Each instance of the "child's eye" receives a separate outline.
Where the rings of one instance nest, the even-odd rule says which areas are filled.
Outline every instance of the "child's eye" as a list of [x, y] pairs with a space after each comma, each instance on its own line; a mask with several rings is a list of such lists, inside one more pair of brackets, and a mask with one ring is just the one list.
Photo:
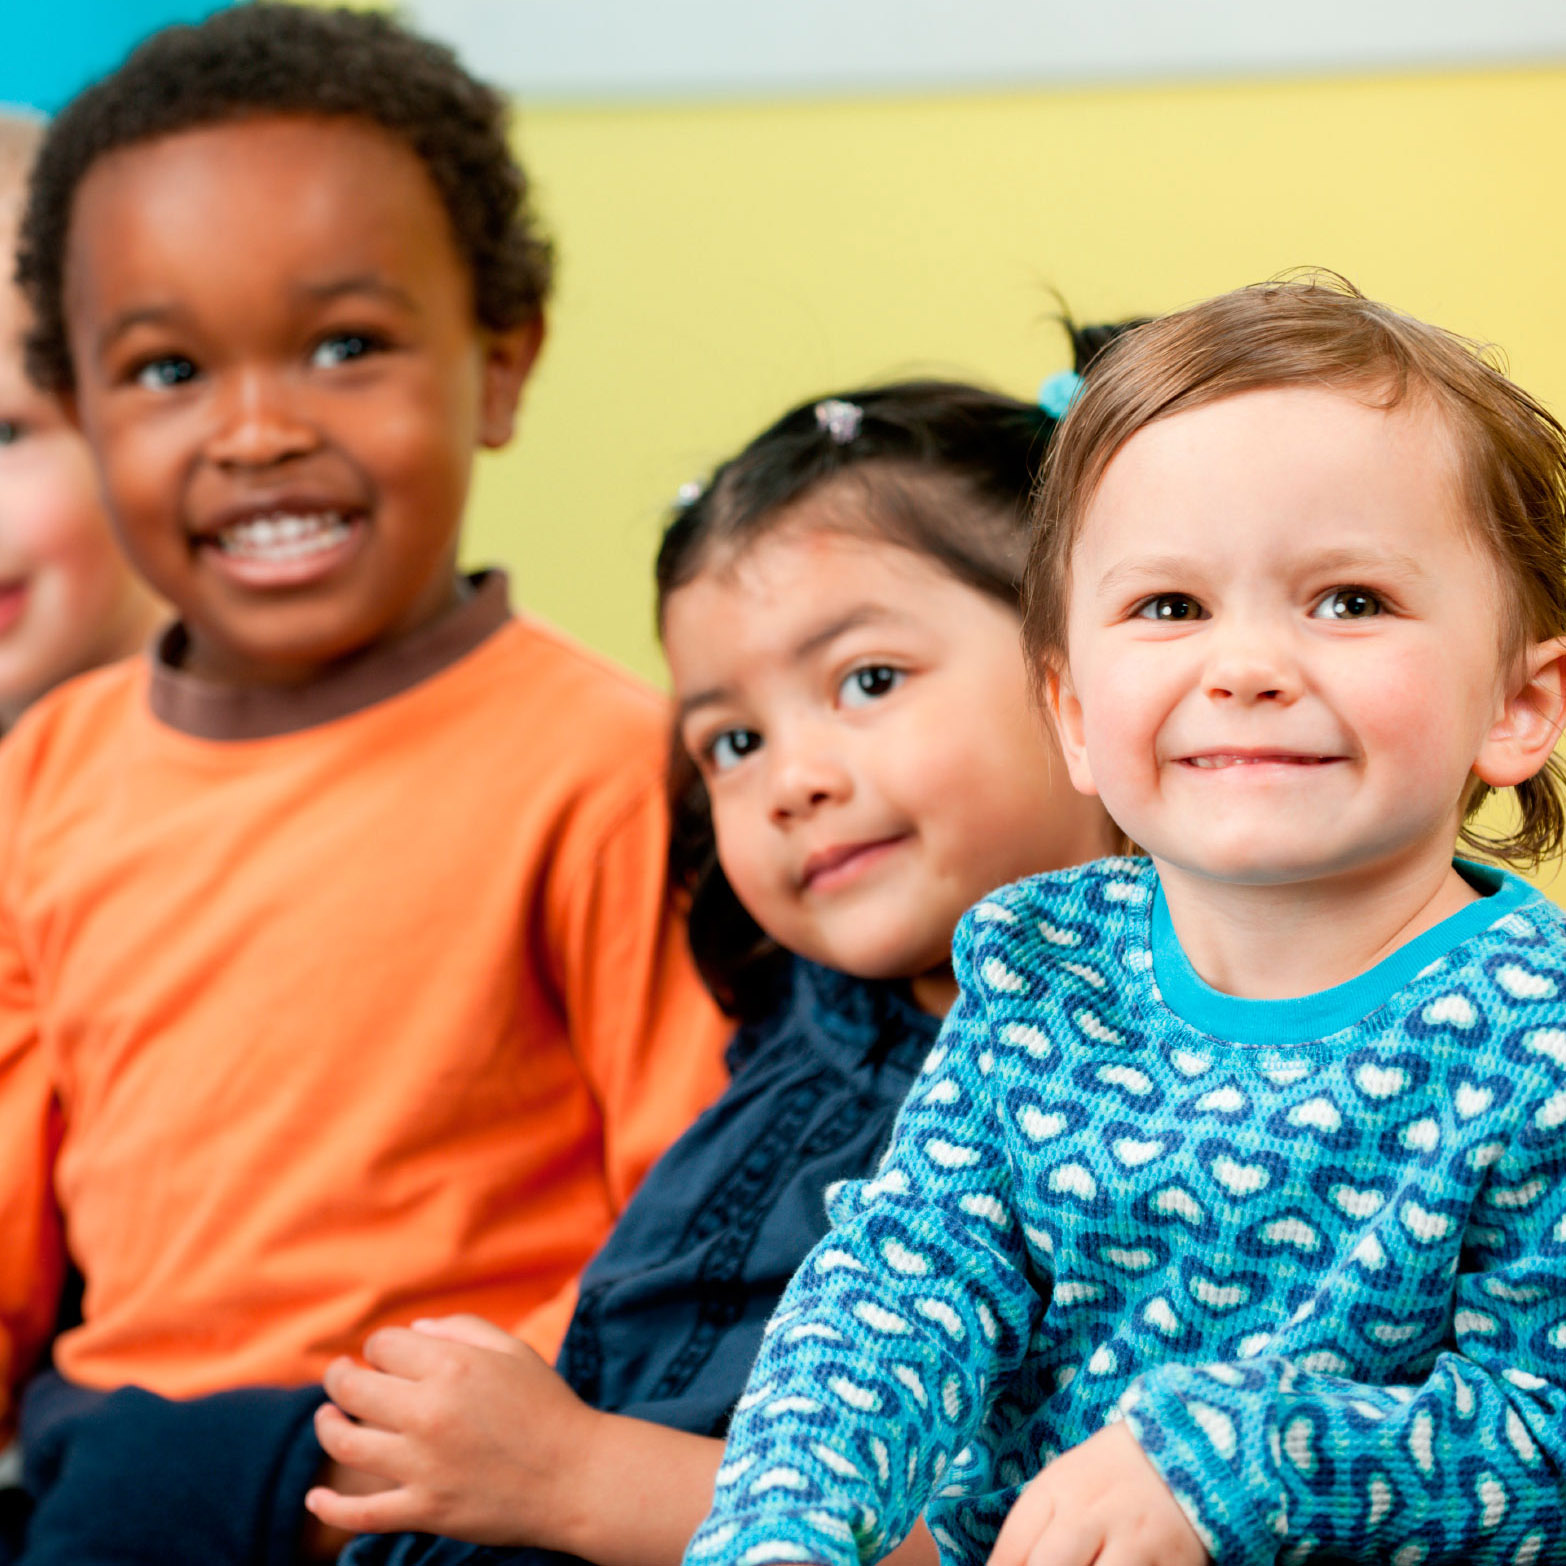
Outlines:
[[708, 743], [704, 750], [705, 758], [714, 771], [719, 772], [729, 770], [761, 747], [762, 741], [760, 734], [752, 730], [736, 728], [721, 732]]
[[9, 419], [0, 419], [0, 447], [15, 445], [25, 433], [25, 427], [20, 421]]
[[311, 366], [318, 368], [332, 368], [364, 357], [375, 352], [384, 345], [381, 340], [369, 333], [357, 332], [344, 332], [331, 335], [317, 344], [310, 356]]
[[133, 378], [137, 385], [152, 390], [164, 390], [173, 388], [192, 380], [197, 373], [195, 363], [183, 355], [171, 354], [146, 361], [137, 368]]
[[839, 688], [839, 699], [843, 705], [851, 707], [866, 705], [884, 697], [903, 683], [905, 676], [903, 671], [882, 665], [867, 665], [854, 670], [844, 679]]
[[1312, 618], [1342, 621], [1360, 620], [1380, 615], [1383, 611], [1383, 604], [1375, 594], [1365, 589], [1349, 587], [1332, 590], [1320, 600], [1312, 611]]
[[1145, 600], [1136, 607], [1134, 616], [1168, 623], [1182, 623], [1206, 618], [1206, 613], [1196, 600], [1183, 593], [1167, 593], [1154, 596]]

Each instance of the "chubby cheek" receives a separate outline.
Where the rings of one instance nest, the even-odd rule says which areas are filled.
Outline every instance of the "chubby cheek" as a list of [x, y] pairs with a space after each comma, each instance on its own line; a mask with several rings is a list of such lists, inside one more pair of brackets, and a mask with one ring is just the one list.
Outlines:
[[36, 577], [40, 606], [47, 605], [51, 614], [60, 618], [60, 630], [63, 635], [90, 643], [101, 631], [100, 619], [112, 613], [117, 600], [130, 589], [130, 574], [111, 539], [104, 533], [96, 538], [78, 535], [73, 548], [54, 551], [40, 562]]
[[1381, 768], [1383, 777], [1411, 802], [1416, 797], [1457, 799], [1492, 721], [1488, 689], [1464, 688], [1464, 670], [1442, 666], [1434, 657], [1401, 659], [1387, 664], [1378, 680], [1361, 682], [1345, 694], [1346, 713], [1362, 755]]
[[712, 817], [718, 857], [727, 882], [747, 911], [771, 935], [779, 938], [780, 926], [786, 924], [789, 902], [781, 864], [776, 852], [769, 852], [768, 830], [759, 810], [731, 785], [716, 792], [712, 800]]
[[432, 437], [430, 425], [435, 418], [404, 406], [376, 425], [361, 432], [354, 444], [354, 462], [376, 487], [379, 499], [406, 497], [411, 510], [435, 504], [448, 504], [465, 489], [473, 446]]
[[86, 451], [52, 443], [41, 448], [25, 466], [17, 464], [0, 471], [0, 552], [19, 564], [69, 563], [99, 535], [106, 535], [106, 525]]
[[965, 732], [954, 725], [944, 743], [935, 741], [910, 756], [916, 763], [899, 778], [885, 778], [883, 791], [897, 817], [917, 827], [921, 850], [935, 876], [928, 910], [907, 909], [910, 919], [917, 920], [922, 912], [933, 927], [939, 927], [943, 959], [958, 915], [998, 886], [1068, 861], [1055, 839], [1059, 835], [1052, 806], [1056, 789], [1069, 790], [1061, 758], [1046, 738], [1041, 718], [1028, 711], [992, 728], [981, 724]]
[[372, 413], [353, 410], [351, 427], [347, 417], [334, 422], [339, 443], [383, 494], [408, 495], [417, 506], [446, 501], [465, 492], [479, 435], [481, 366], [477, 357], [462, 360], [462, 369], [445, 378], [429, 373], [379, 400]]
[[1161, 691], [1152, 669], [1105, 671], [1083, 692], [1081, 757], [1073, 773], [1080, 786], [1085, 773], [1106, 808], [1124, 828], [1129, 826], [1121, 816], [1150, 801], [1158, 791], [1160, 743], [1164, 728], [1177, 699]]
[[96, 489], [84, 486], [53, 496], [55, 504], [39, 517], [43, 526], [35, 542], [35, 555], [41, 564], [84, 583], [110, 584], [130, 571], [97, 500]]
[[115, 532], [126, 555], [149, 576], [154, 576], [159, 560], [183, 559], [187, 552], [183, 529], [177, 520], [176, 509], [181, 488], [177, 467], [140, 443], [130, 442], [103, 450], [101, 456], [104, 493]]

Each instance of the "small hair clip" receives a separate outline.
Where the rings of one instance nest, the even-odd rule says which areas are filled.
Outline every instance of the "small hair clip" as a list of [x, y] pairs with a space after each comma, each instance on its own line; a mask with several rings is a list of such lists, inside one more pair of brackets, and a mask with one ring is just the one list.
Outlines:
[[674, 500], [675, 507], [682, 510], [690, 508], [701, 499], [707, 488], [707, 481], [703, 479], [691, 479], [682, 484], [677, 491]]
[[1063, 370], [1049, 377], [1041, 384], [1037, 396], [1037, 404], [1049, 417], [1057, 421], [1062, 420], [1082, 388], [1082, 378], [1075, 370]]
[[854, 403], [836, 399], [827, 399], [815, 404], [814, 413], [818, 428], [826, 432], [835, 444], [844, 445], [852, 441], [860, 431], [864, 411]]

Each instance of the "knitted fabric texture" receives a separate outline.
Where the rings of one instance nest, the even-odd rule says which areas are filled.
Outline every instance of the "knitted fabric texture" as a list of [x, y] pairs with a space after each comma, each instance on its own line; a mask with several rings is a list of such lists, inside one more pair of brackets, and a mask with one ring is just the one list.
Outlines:
[[731, 1431], [712, 1515], [691, 1545], [690, 1563], [876, 1560], [925, 1512], [946, 1561], [982, 1563], [1022, 1486], [1057, 1455], [1123, 1416], [1219, 1563], [1355, 1558], [1414, 1566], [1459, 1557], [1472, 1564], [1566, 1558], [1566, 927], [1560, 912], [1512, 876], [1472, 871], [1489, 893], [1352, 983], [1301, 1002], [1242, 1002], [1206, 991], [1177, 952], [1157, 949], [1157, 875], [1146, 862], [1112, 860], [1007, 887], [965, 916], [954, 949], [962, 994], [910, 1097], [877, 1177], [841, 1189], [832, 1205], [834, 1228], [795, 1277], [773, 1322]]

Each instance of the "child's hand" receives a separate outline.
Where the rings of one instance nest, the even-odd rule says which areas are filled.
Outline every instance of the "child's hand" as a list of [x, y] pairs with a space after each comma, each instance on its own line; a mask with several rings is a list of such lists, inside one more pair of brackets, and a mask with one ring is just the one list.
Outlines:
[[353, 1532], [421, 1531], [478, 1543], [569, 1547], [572, 1522], [592, 1501], [574, 1493], [586, 1468], [583, 1458], [601, 1416], [584, 1404], [535, 1352], [497, 1327], [472, 1316], [419, 1322], [417, 1330], [390, 1328], [374, 1332], [364, 1345], [365, 1366], [343, 1357], [330, 1364], [323, 1381], [332, 1402], [316, 1412], [317, 1435], [330, 1458], [362, 1472], [383, 1477], [392, 1487], [374, 1494], [353, 1496], [319, 1485], [306, 1496], [306, 1506], [321, 1522]]
[[1089, 1566], [1205, 1566], [1209, 1556], [1178, 1503], [1123, 1421], [1104, 1428], [1051, 1463], [1024, 1489], [1004, 1524], [990, 1559], [990, 1566]]

